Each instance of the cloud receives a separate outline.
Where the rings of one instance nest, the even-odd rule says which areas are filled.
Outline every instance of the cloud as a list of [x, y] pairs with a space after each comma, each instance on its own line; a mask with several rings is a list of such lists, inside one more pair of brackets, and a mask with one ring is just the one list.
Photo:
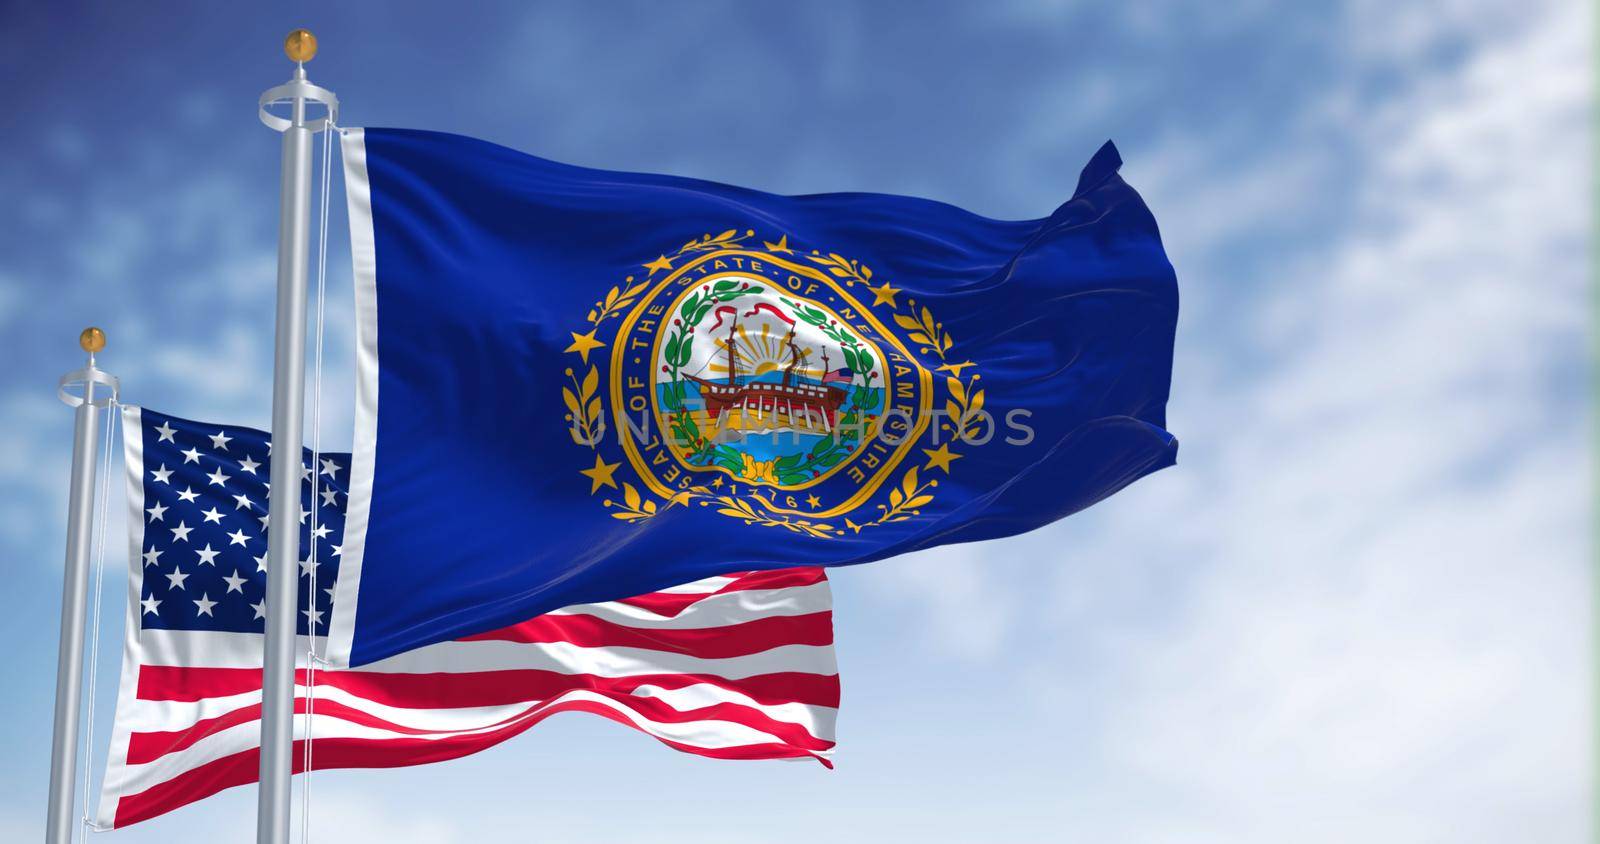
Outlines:
[[[1590, 16], [1578, 3], [1518, 7], [1518, 19], [1447, 14], [1428, 26], [1420, 7], [1387, 48], [1351, 47], [1346, 80], [1294, 118], [1294, 132], [1338, 132], [1338, 139], [1237, 157], [1221, 132], [1158, 145], [1166, 160], [1133, 161], [1168, 232], [1186, 291], [1171, 423], [1186, 447], [1178, 466], [1003, 555], [1038, 555], [1024, 574], [962, 556], [982, 588], [972, 605], [1025, 607], [1040, 624], [1012, 622], [984, 652], [1022, 661], [1020, 698], [1057, 717], [1073, 701], [1062, 738], [1096, 775], [1065, 831], [1126, 841], [1585, 840], [1590, 775], [1588, 508], [1592, 499], [1586, 372]], [[874, 586], [887, 604], [917, 596], [950, 641], [968, 624], [959, 598], [906, 575], [925, 561], [905, 560]], [[1242, 275], [1231, 251], [1239, 239], [1276, 237], [1301, 209], [1323, 228], [1320, 244], [1273, 250]], [[1390, 6], [1355, 5], [1345, 25], [1351, 33], [1384, 32]], [[1452, 60], [1403, 51], [1402, 45], [1464, 44]], [[953, 565], [929, 556], [931, 578]]]
[[381, 842], [385, 844], [452, 844], [474, 840], [460, 820], [445, 813], [420, 811], [376, 798], [371, 792], [321, 787], [317, 789], [313, 799], [312, 825], [317, 837], [340, 842]]
[[953, 659], [964, 662], [991, 660], [999, 656], [999, 650], [1018, 625], [1018, 602], [1012, 588], [1005, 581], [1005, 567], [992, 546], [958, 545], [938, 548], [907, 558], [834, 575], [836, 580], [845, 577], [850, 585], [863, 584], [878, 604], [893, 608], [904, 620], [896, 625], [907, 642], [917, 643], [915, 651], [921, 659], [943, 662]]
[[[1187, 840], [1584, 840], [1589, 776], [1587, 509], [1592, 498], [1587, 407], [1564, 392], [1580, 384], [1588, 332], [1584, 257], [1588, 79], [1586, 13], [1572, 4], [1544, 7], [1519, 29], [1478, 31], [1470, 58], [1437, 72], [1420, 71], [1349, 133], [1360, 152], [1349, 226], [1339, 240], [1282, 276], [1259, 307], [1243, 309], [1230, 324], [1269, 354], [1258, 377], [1231, 381], [1222, 367], [1206, 370], [1215, 381], [1178, 387], [1173, 423], [1189, 450], [1172, 478], [1159, 476], [1139, 504], [1174, 517], [1160, 554], [1191, 569], [1167, 620], [1134, 625], [1112, 613], [1138, 609], [1125, 593], [1105, 602], [1085, 598], [1084, 572], [1062, 589], [1071, 633], [1104, 629], [1095, 689], [1113, 702], [1098, 744], [1108, 769], [1165, 797], [1121, 819], [1124, 840], [1160, 840], [1179, 827]], [[1116, 561], [1140, 528], [1134, 508], [1113, 508], [1111, 537], [1080, 556]]]

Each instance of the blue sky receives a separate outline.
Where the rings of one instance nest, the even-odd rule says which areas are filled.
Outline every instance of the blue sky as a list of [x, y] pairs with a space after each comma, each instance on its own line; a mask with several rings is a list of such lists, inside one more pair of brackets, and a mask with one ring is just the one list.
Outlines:
[[[11, 117], [0, 146], [0, 330], [8, 360], [0, 372], [0, 540], [12, 594], [0, 625], [13, 657], [0, 715], [0, 839], [31, 839], [42, 822], [71, 414], [53, 398], [54, 378], [81, 362], [73, 340], [83, 324], [104, 325], [126, 400], [182, 415], [265, 427], [269, 411], [278, 143], [253, 117], [257, 95], [289, 74], [278, 44], [292, 26], [311, 27], [323, 43], [310, 75], [342, 97], [344, 124], [448, 129], [586, 166], [681, 173], [785, 193], [864, 190], [926, 195], [996, 217], [1039, 217], [1070, 194], [1083, 161], [1109, 136], [1160, 222], [1184, 295], [1169, 425], [1183, 442], [1180, 464], [1065, 522], [1031, 535], [840, 571], [834, 578], [844, 699], [838, 768], [693, 760], [602, 720], [563, 715], [479, 757], [410, 770], [318, 774], [313, 818], [319, 838], [346, 841], [636, 840], [759, 841], [841, 840], [1398, 841], [1587, 841], [1592, 770], [1590, 297], [1592, 14], [1583, 2], [1353, 2], [1340, 4], [808, 3], [309, 5], [246, 13], [215, 4], [85, 10], [9, 4], [0, 13], [0, 69]], [[341, 205], [334, 204], [324, 444], [349, 446], [350, 294]], [[254, 791], [241, 788], [110, 839], [252, 841]], [[115, 679], [122, 592], [119, 514], [111, 524], [102, 689]]]

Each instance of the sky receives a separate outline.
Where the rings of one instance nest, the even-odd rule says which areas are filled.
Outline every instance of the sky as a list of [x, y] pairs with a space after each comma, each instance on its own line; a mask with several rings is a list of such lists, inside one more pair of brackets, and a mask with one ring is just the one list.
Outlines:
[[[1592, 290], [1593, 11], [1579, 0], [1315, 3], [884, 2], [336, 4], [101, 6], [0, 2], [0, 80], [9, 95], [0, 148], [0, 426], [0, 546], [9, 586], [0, 632], [12, 649], [0, 724], [0, 840], [35, 839], [43, 822], [72, 414], [53, 397], [55, 379], [83, 362], [73, 339], [89, 323], [110, 335], [101, 365], [122, 379], [124, 400], [192, 418], [268, 426], [280, 140], [253, 115], [259, 92], [288, 78], [282, 35], [305, 25], [322, 43], [309, 75], [341, 97], [343, 124], [453, 130], [579, 165], [702, 177], [777, 192], [877, 191], [923, 195], [1001, 219], [1045, 216], [1071, 193], [1083, 162], [1109, 137], [1159, 222], [1183, 295], [1168, 426], [1182, 441], [1179, 463], [1083, 513], [1031, 534], [834, 572], [843, 692], [837, 767], [692, 759], [602, 719], [565, 714], [474, 758], [410, 769], [318, 773], [311, 816], [316, 838], [340, 842], [633, 841], [837, 841], [1474, 842], [1590, 840], [1594, 775]], [[321, 442], [349, 448], [352, 344], [349, 261], [342, 202], [332, 205]], [[238, 789], [107, 839], [253, 841], [255, 790]], [[123, 520], [113, 502], [105, 580], [96, 756], [109, 724], [123, 617]]]

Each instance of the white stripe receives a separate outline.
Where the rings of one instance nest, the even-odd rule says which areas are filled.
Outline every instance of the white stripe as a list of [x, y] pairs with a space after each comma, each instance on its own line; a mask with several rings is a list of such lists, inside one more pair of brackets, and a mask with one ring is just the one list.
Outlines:
[[[771, 673], [790, 672], [835, 674], [832, 645], [784, 645], [754, 654], [714, 659], [640, 648], [614, 647], [584, 647], [566, 643], [524, 643], [497, 641], [442, 642], [362, 666], [359, 671], [375, 673], [470, 673], [501, 670], [529, 669], [615, 678], [668, 673], [701, 673], [732, 680]], [[253, 634], [146, 629], [140, 635], [145, 651], [143, 662], [147, 665], [223, 668], [260, 668], [260, 636]]]
[[454, 673], [503, 670], [510, 668], [546, 670], [569, 674], [589, 674], [610, 678], [660, 674], [698, 673], [733, 680], [765, 674], [785, 672], [836, 674], [833, 646], [784, 645], [754, 654], [720, 658], [710, 658], [638, 648], [612, 647], [585, 648], [564, 642], [531, 644], [491, 641], [445, 643], [402, 654], [362, 667], [377, 673]]
[[356, 392], [351, 474], [340, 566], [330, 618], [326, 658], [334, 666], [349, 666], [372, 493], [377, 432], [378, 394], [378, 320], [376, 290], [376, 255], [363, 129], [344, 130], [341, 144], [350, 228], [356, 324]]
[[[133, 727], [124, 715], [136, 695], [140, 652], [137, 637], [129, 634], [138, 629], [144, 565], [142, 559], [145, 518], [143, 503], [142, 411], [137, 406], [125, 406], [122, 411], [124, 459], [124, 471], [127, 483], [129, 547], [128, 603], [125, 614], [125, 641], [117, 704], [107, 755], [106, 775], [125, 767]], [[122, 796], [103, 785], [94, 823], [100, 828], [109, 828], [113, 823], [117, 801]]]
[[763, 704], [739, 692], [712, 684], [699, 683], [673, 689], [647, 684], [639, 686], [632, 692], [634, 696], [654, 698], [680, 712], [686, 712], [718, 704], [733, 704], [758, 711], [772, 719], [801, 726], [815, 738], [832, 741], [835, 735], [836, 708], [791, 702], [776, 704]]
[[727, 585], [735, 582], [737, 578], [726, 576], [714, 576], [682, 585], [656, 590], [660, 594], [703, 594], [715, 592]]
[[690, 605], [674, 616], [665, 616], [646, 609], [618, 602], [576, 605], [553, 611], [547, 615], [586, 615], [630, 627], [654, 629], [707, 629], [748, 622], [769, 617], [804, 615], [832, 610], [831, 594], [827, 580], [811, 585], [727, 592], [706, 597]]

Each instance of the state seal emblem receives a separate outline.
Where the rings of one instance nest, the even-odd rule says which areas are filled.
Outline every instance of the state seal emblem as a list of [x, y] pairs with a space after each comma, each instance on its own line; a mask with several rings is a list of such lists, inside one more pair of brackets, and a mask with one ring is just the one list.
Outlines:
[[743, 522], [828, 538], [913, 518], [936, 498], [939, 479], [968, 448], [987, 441], [994, 424], [983, 411], [984, 393], [971, 361], [954, 361], [955, 343], [935, 316], [858, 261], [835, 253], [796, 251], [783, 234], [771, 242], [737, 229], [699, 237], [646, 263], [596, 301], [566, 352], [579, 356], [576, 366], [567, 369], [563, 399], [574, 444], [593, 453], [579, 470], [616, 519], [644, 522], [675, 506], [706, 507]]

